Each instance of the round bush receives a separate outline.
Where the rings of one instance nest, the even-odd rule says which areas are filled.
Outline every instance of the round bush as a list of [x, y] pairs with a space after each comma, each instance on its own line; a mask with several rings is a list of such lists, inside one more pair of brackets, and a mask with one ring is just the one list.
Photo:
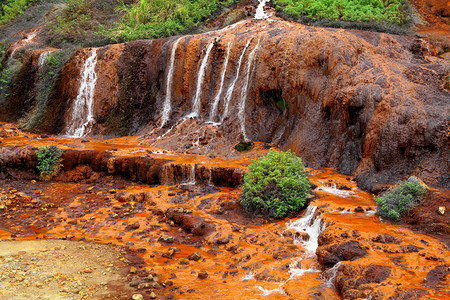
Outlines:
[[300, 211], [305, 205], [311, 190], [310, 183], [306, 175], [301, 159], [290, 152], [281, 152], [271, 149], [266, 156], [253, 161], [253, 164], [249, 165], [249, 172], [244, 175], [243, 193], [240, 200], [242, 205], [250, 212], [257, 214], [261, 214], [267, 217], [278, 218], [284, 218], [288, 213]]

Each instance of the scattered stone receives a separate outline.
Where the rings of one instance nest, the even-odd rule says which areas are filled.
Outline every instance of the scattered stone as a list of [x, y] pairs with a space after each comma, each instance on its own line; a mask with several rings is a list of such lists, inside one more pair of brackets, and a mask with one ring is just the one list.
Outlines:
[[144, 300], [143, 295], [139, 294], [135, 294], [132, 296], [132, 300], [143, 300], [143, 298]]
[[129, 273], [134, 274], [138, 271], [137, 270], [133, 265], [130, 269]]
[[359, 206], [355, 208], [354, 211], [357, 212], [364, 212], [364, 209], [361, 207]]
[[438, 213], [441, 215], [444, 215], [446, 211], [446, 207], [442, 206], [441, 205], [438, 209]]
[[135, 222], [135, 223], [127, 225], [125, 228], [125, 229], [129, 231], [138, 229], [139, 227], [140, 229], [140, 225], [139, 222]]
[[157, 297], [155, 293], [153, 291], [150, 295], [151, 300], [152, 299], [156, 299]]
[[198, 274], [198, 278], [200, 279], [204, 279], [208, 278], [208, 273], [205, 271], [200, 271]]
[[129, 285], [131, 286], [129, 287], [136, 287], [140, 284], [136, 281], [131, 281]]
[[174, 242], [174, 238], [171, 236], [163, 235], [159, 237], [158, 241], [161, 241], [167, 243], [172, 243]]
[[189, 260], [198, 261], [201, 259], [201, 254], [200, 252], [196, 252], [192, 254], [187, 257]]
[[140, 283], [138, 286], [138, 288], [139, 290], [144, 289], [148, 289], [152, 287], [153, 286], [149, 283]]
[[374, 242], [381, 243], [400, 244], [401, 242], [401, 240], [391, 235], [387, 234], [380, 234], [374, 239], [373, 240]]

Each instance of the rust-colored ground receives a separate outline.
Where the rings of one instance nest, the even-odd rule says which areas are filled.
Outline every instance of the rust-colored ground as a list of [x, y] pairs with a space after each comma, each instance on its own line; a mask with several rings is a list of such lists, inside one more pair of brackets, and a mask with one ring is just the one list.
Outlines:
[[[160, 299], [201, 299], [219, 296], [223, 299], [333, 299], [342, 298], [349, 299], [366, 298], [371, 295], [376, 299], [417, 296], [433, 299], [446, 299], [450, 296], [448, 288], [449, 249], [445, 244], [429, 236], [414, 233], [409, 229], [381, 222], [376, 215], [372, 195], [359, 190], [352, 178], [340, 175], [333, 169], [311, 170], [311, 180], [319, 187], [314, 191], [317, 197], [309, 204], [317, 207], [326, 228], [319, 238], [318, 259], [305, 252], [305, 248], [295, 237], [300, 234], [288, 230], [289, 224], [300, 217], [274, 222], [251, 217], [243, 211], [237, 201], [241, 192], [239, 188], [218, 188], [204, 184], [185, 184], [149, 186], [98, 173], [81, 166], [48, 182], [38, 181], [38, 176], [19, 170], [0, 180], [0, 196], [3, 202], [0, 211], [0, 238], [5, 246], [11, 240], [67, 240], [116, 245], [141, 258], [130, 263], [137, 268], [136, 273], [122, 273], [122, 279], [125, 283], [127, 296], [138, 293], [149, 299], [153, 292]], [[57, 144], [63, 148], [85, 148], [99, 149], [118, 148], [119, 155], [138, 156], [140, 147], [133, 138], [126, 137], [118, 140], [102, 140], [90, 139], [86, 143], [52, 136], [41, 138], [12, 129], [13, 125], [5, 124], [2, 128], [2, 145], [31, 146]], [[368, 254], [351, 261], [345, 260], [322, 274], [322, 269], [336, 253], [333, 249], [337, 247], [347, 256], [355, 251], [349, 246], [358, 243]], [[257, 149], [246, 156], [230, 158], [209, 158], [209, 163], [228, 164], [245, 168], [250, 156], [262, 155], [265, 150]], [[448, 217], [440, 216], [435, 212], [435, 217], [448, 226]], [[205, 157], [191, 155], [191, 162], [197, 162]], [[13, 286], [6, 285], [6, 290], [22, 287], [20, 283]], [[90, 299], [104, 299], [92, 292]], [[62, 299], [71, 299], [68, 294], [63, 294]], [[75, 299], [82, 299], [84, 294], [77, 294]], [[50, 282], [45, 288], [53, 288]], [[444, 191], [434, 191], [440, 195]]]

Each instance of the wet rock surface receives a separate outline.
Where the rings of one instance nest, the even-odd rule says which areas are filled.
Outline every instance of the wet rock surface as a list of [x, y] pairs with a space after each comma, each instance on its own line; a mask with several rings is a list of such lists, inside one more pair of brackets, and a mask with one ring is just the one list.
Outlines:
[[[444, 88], [450, 65], [446, 60], [433, 56], [428, 43], [424, 40], [409, 36], [398, 36], [380, 33], [305, 26], [273, 17], [267, 20], [244, 20], [229, 28], [209, 33], [113, 45], [99, 49], [97, 57], [98, 88], [94, 96], [94, 116], [96, 123], [90, 135], [138, 134], [144, 144], [186, 153], [233, 156], [238, 154], [232, 149], [241, 139], [272, 143], [284, 149], [291, 149], [311, 166], [337, 168], [340, 173], [355, 175], [360, 187], [371, 192], [379, 192], [387, 185], [409, 175], [417, 175], [429, 183], [448, 186], [448, 138], [447, 134], [449, 123], [447, 109], [450, 98], [449, 92]], [[89, 57], [91, 49], [80, 49], [65, 67], [49, 102], [47, 112], [37, 130], [64, 133], [80, 83], [78, 78], [84, 62]], [[27, 111], [13, 109], [7, 104], [1, 116], [6, 120], [18, 120]], [[163, 109], [166, 102], [171, 105], [168, 121], [160, 128]], [[24, 72], [36, 64], [37, 52], [28, 64], [23, 64]], [[227, 176], [227, 185], [235, 185], [239, 174]], [[19, 100], [12, 99], [15, 108], [29, 107]], [[209, 58], [204, 61], [205, 48], [213, 42]], [[170, 98], [167, 98], [166, 82], [171, 81]], [[199, 67], [205, 61], [203, 77], [199, 78]], [[220, 76], [224, 67], [226, 72], [223, 82]], [[170, 67], [174, 78], [167, 78]], [[225, 60], [229, 49], [229, 60], [225, 67]], [[199, 81], [203, 83], [199, 91], [196, 86]], [[27, 82], [31, 90], [35, 83]], [[220, 99], [214, 111], [215, 99]], [[170, 64], [172, 52], [174, 64]], [[198, 109], [193, 107], [196, 100]]]

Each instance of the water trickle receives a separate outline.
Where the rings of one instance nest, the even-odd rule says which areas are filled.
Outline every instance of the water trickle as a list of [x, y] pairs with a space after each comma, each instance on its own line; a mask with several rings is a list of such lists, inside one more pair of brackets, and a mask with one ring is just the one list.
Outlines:
[[191, 168], [190, 173], [189, 180], [187, 184], [194, 185], [196, 184], [195, 175], [195, 165], [192, 165]]
[[54, 51], [47, 51], [49, 52], [45, 52], [41, 53], [38, 59], [38, 64], [40, 67], [44, 66], [45, 62], [46, 63], [48, 56]]
[[295, 241], [301, 243], [307, 252], [307, 255], [311, 256], [315, 256], [315, 253], [318, 247], [318, 238], [320, 234], [324, 229], [320, 217], [315, 218], [315, 214], [317, 207], [313, 206], [309, 206], [306, 211], [303, 217], [295, 221], [289, 223], [288, 229], [293, 229], [298, 232], [302, 233], [306, 233], [309, 237], [306, 241], [296, 239], [298, 240]]
[[202, 90], [202, 86], [205, 74], [205, 70], [208, 64], [208, 62], [209, 56], [214, 44], [214, 41], [211, 41], [207, 46], [205, 54], [201, 62], [200, 68], [199, 69], [197, 81], [196, 92], [195, 96], [193, 100], [193, 108], [191, 113], [186, 117], [191, 118], [196, 117], [200, 115], [201, 97]]
[[255, 18], [259, 20], [266, 19], [270, 16], [266, 14], [264, 10], [264, 7], [269, 0], [259, 0], [259, 4], [256, 11]]
[[234, 88], [239, 77], [240, 70], [242, 62], [244, 55], [252, 40], [252, 39], [253, 38], [249, 39], [240, 56], [238, 62], [237, 71], [236, 69], [236, 74], [230, 86], [229, 87], [225, 96], [225, 104], [224, 113], [221, 120], [223, 123], [223, 121], [228, 115], [229, 105], [234, 89]]
[[333, 288], [335, 287], [334, 283], [337, 276], [339, 270], [342, 265], [342, 262], [338, 262], [338, 263], [334, 265], [331, 269], [329, 269], [322, 274], [322, 277], [327, 280], [327, 286], [331, 288]]
[[176, 51], [177, 49], [178, 44], [181, 39], [182, 38], [180, 38], [176, 40], [172, 46], [172, 49], [170, 59], [169, 69], [167, 74], [166, 83], [166, 94], [164, 102], [160, 128], [162, 128], [166, 123], [168, 121], [171, 110], [171, 100], [172, 94], [171, 94], [174, 64]]
[[95, 87], [97, 78], [95, 68], [97, 61], [97, 49], [92, 49], [91, 54], [85, 62], [80, 74], [81, 78], [80, 86], [77, 97], [72, 106], [72, 114], [68, 123], [69, 127], [66, 132], [67, 136], [78, 137], [85, 136], [91, 129], [95, 122], [93, 111]]
[[215, 117], [216, 117], [218, 106], [223, 89], [224, 82], [227, 68], [229, 60], [229, 57], [231, 49], [232, 44], [230, 41], [227, 46], [227, 48], [225, 60], [222, 69], [219, 89], [215, 97], [214, 98], [213, 104], [211, 108], [210, 117], [210, 122], [214, 122]]
[[256, 51], [258, 50], [260, 41], [259, 40], [257, 44], [255, 47], [249, 55], [247, 65], [247, 71], [246, 78], [244, 82], [244, 85], [241, 91], [241, 99], [238, 112], [238, 117], [240, 121], [241, 129], [243, 135], [244, 141], [248, 141], [245, 128], [245, 113], [246, 101], [248, 93], [248, 88], [251, 70], [252, 63], [254, 59]]
[[196, 183], [196, 168], [195, 164], [179, 164], [169, 163], [162, 166], [160, 181], [164, 185], [184, 184], [195, 185]]

